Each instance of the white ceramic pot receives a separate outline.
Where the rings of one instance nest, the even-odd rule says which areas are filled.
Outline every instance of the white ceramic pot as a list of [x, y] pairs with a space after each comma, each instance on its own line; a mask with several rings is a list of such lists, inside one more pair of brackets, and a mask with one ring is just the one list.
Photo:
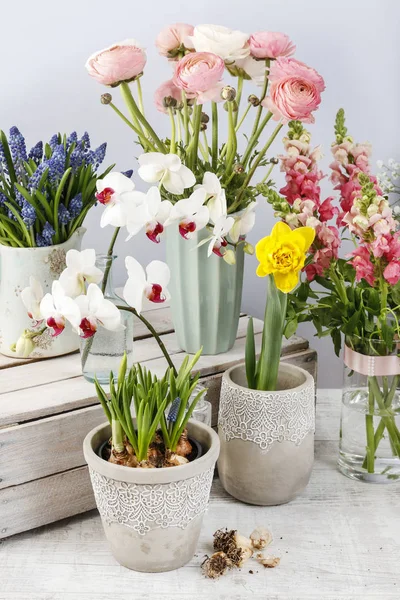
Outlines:
[[305, 488], [310, 478], [314, 457], [315, 403], [314, 381], [312, 376], [303, 369], [282, 362], [279, 369], [277, 391], [272, 392], [252, 390], [247, 387], [245, 365], [235, 366], [224, 373], [222, 381], [218, 425], [221, 448], [218, 464], [218, 471], [221, 482], [226, 491], [237, 499], [250, 504], [261, 505], [275, 505], [289, 502]]
[[220, 447], [218, 436], [211, 428], [197, 421], [188, 420], [188, 435], [203, 445], [203, 453], [201, 457], [182, 466], [154, 469], [138, 469], [112, 464], [99, 457], [96, 452], [102, 443], [110, 438], [111, 430], [108, 424], [97, 427], [86, 436], [83, 446], [85, 458], [88, 464], [96, 502], [102, 521], [105, 533], [113, 555], [120, 564], [133, 570], [147, 572], [162, 572], [176, 569], [186, 564], [194, 555], [200, 532], [204, 513], [207, 508], [214, 470]]
[[[34, 276], [41, 284], [44, 292], [51, 292], [52, 282], [58, 278], [65, 267], [66, 252], [71, 249], [80, 249], [83, 236], [86, 230], [81, 227], [63, 244], [48, 247], [18, 248], [0, 245], [0, 352], [6, 356], [17, 357], [16, 353], [10, 349], [26, 329], [33, 330], [33, 322], [29, 317], [20, 297], [21, 291], [29, 285], [30, 276]], [[79, 336], [73, 332], [69, 323], [61, 335], [53, 338], [48, 330], [34, 339], [35, 348], [28, 358], [43, 358], [66, 354], [77, 350], [79, 346]]]

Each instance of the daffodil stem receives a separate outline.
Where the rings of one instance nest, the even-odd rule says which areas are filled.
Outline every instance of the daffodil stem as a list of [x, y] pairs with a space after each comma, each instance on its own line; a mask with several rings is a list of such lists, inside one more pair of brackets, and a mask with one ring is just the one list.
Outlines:
[[155, 329], [151, 324], [143, 315], [138, 313], [134, 308], [126, 306], [117, 306], [118, 309], [130, 312], [136, 316], [147, 328], [156, 340], [169, 366], [173, 371], [176, 376], [178, 374], [175, 366], [165, 346], [160, 337]]
[[273, 275], [269, 275], [269, 280], [262, 339], [262, 346], [256, 374], [256, 385], [257, 389], [267, 391], [275, 391], [276, 389], [282, 346], [283, 329], [286, 315], [287, 300], [287, 296], [278, 290], [274, 280]]

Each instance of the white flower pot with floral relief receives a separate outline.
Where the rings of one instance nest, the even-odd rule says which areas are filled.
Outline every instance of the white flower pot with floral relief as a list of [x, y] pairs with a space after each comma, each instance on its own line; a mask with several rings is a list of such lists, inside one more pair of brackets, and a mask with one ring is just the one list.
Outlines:
[[[80, 227], [67, 241], [61, 244], [47, 247], [17, 248], [0, 245], [0, 352], [6, 356], [22, 358], [44, 358], [66, 354], [77, 350], [79, 346], [79, 338], [68, 323], [66, 330], [62, 336], [53, 337], [49, 328], [42, 332], [40, 324], [30, 319], [21, 297], [21, 291], [30, 285], [30, 278], [34, 277], [41, 286], [44, 293], [51, 291], [53, 281], [57, 280], [66, 266], [66, 253], [71, 249], [80, 249], [85, 229]], [[29, 332], [27, 337], [23, 337], [25, 331]], [[29, 342], [31, 336], [33, 343]]]
[[96, 501], [106, 536], [114, 556], [121, 565], [137, 571], [150, 572], [162, 572], [176, 569], [187, 563], [194, 555], [203, 519], [208, 503], [214, 470], [220, 446], [217, 434], [210, 427], [192, 419], [188, 423], [188, 436], [201, 444], [203, 451], [202, 455], [191, 462], [170, 468], [131, 468], [106, 461], [97, 454], [100, 447], [111, 437], [110, 425], [102, 425], [92, 430], [84, 440], [84, 455], [88, 464]]

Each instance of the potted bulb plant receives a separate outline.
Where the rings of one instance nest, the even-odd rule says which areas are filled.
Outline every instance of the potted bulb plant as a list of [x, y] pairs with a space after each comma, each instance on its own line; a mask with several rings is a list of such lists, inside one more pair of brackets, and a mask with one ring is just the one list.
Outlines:
[[36, 328], [37, 314], [26, 314], [23, 302], [18, 301], [32, 276], [37, 281], [36, 292], [50, 291], [53, 281], [57, 280], [66, 265], [66, 254], [70, 249], [80, 250], [84, 230], [82, 224], [89, 210], [95, 203], [96, 178], [105, 176], [112, 166], [99, 176], [97, 171], [105, 156], [106, 143], [91, 151], [89, 135], [85, 133], [80, 139], [74, 131], [69, 135], [54, 134], [48, 143], [38, 142], [28, 153], [24, 137], [16, 127], [11, 127], [8, 141], [4, 132], [0, 131], [0, 304], [2, 308], [0, 316], [0, 352], [8, 356], [23, 358], [28, 356], [36, 358], [55, 356], [78, 350], [78, 342], [69, 325], [64, 336], [58, 338]]
[[97, 394], [109, 422], [92, 430], [84, 440], [84, 453], [89, 469], [97, 505], [112, 553], [121, 565], [134, 570], [148, 572], [168, 571], [181, 567], [193, 558], [209, 496], [215, 464], [219, 451], [218, 435], [207, 425], [190, 419], [197, 403], [206, 390], [194, 393], [199, 379], [199, 374], [192, 376], [192, 371], [200, 355], [201, 350], [191, 360], [186, 356], [178, 372], [170, 367], [163, 377], [159, 378], [139, 365], [127, 370], [127, 358], [123, 358], [117, 377], [110, 373], [110, 393], [109, 397], [97, 381], [95, 383]]
[[314, 381], [311, 375], [301, 368], [280, 362], [282, 339], [285, 327], [287, 294], [297, 286], [300, 271], [304, 266], [307, 252], [314, 239], [315, 231], [309, 227], [302, 227], [292, 231], [288, 225], [280, 222], [275, 225], [270, 235], [260, 240], [256, 246], [256, 256], [260, 263], [256, 274], [261, 277], [268, 276], [268, 291], [260, 357], [257, 362], [252, 318], [249, 322], [247, 335], [245, 364], [232, 367], [223, 375], [218, 423], [221, 451], [218, 463], [219, 476], [226, 491], [238, 499], [251, 504], [274, 505], [290, 501], [307, 485], [313, 466], [315, 417], [314, 398]]

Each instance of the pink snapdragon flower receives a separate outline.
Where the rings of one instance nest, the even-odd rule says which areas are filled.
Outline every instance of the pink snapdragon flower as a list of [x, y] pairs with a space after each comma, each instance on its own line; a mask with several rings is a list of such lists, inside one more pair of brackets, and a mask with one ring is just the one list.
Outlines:
[[339, 213], [338, 207], [332, 206], [333, 197], [329, 197], [323, 201], [319, 207], [319, 217], [322, 222], [330, 221], [332, 219]]
[[383, 273], [383, 275], [387, 282], [391, 285], [396, 285], [400, 279], [400, 263], [397, 261], [391, 261], [386, 267]]
[[263, 100], [262, 104], [268, 108], [273, 114], [275, 120], [281, 120], [285, 123], [292, 120], [297, 120], [308, 123], [314, 123], [314, 118], [312, 114], [318, 108], [321, 101], [321, 94], [325, 88], [325, 84], [323, 78], [313, 69], [303, 63], [292, 58], [280, 57], [271, 65], [269, 77], [270, 85], [270, 92], [268, 97]]
[[249, 41], [250, 49], [250, 53], [254, 58], [261, 59], [275, 59], [279, 57], [288, 57], [295, 53], [296, 47], [287, 35], [281, 32], [261, 31], [251, 35]]
[[363, 278], [369, 285], [374, 286], [375, 282], [374, 267], [373, 263], [371, 261], [371, 257], [370, 253], [368, 249], [365, 245], [361, 245], [355, 250], [351, 254], [352, 258], [351, 263], [355, 269], [356, 273], [356, 281], [361, 281]]
[[224, 61], [218, 56], [209, 52], [195, 52], [187, 55], [177, 63], [173, 80], [176, 86], [188, 94], [193, 94], [197, 96], [204, 94], [208, 94], [216, 89], [221, 89], [220, 81], [223, 75], [225, 67]]
[[156, 39], [155, 44], [158, 50], [159, 54], [173, 60], [179, 60], [179, 52], [185, 50], [185, 42], [187, 38], [193, 34], [194, 28], [192, 25], [184, 23], [176, 23], [166, 27], [161, 30]]
[[147, 60], [145, 52], [136, 41], [132, 39], [128, 39], [93, 54], [87, 61], [85, 66], [89, 74], [101, 84], [113, 87], [117, 86], [122, 82], [128, 82], [133, 80], [142, 73]]

